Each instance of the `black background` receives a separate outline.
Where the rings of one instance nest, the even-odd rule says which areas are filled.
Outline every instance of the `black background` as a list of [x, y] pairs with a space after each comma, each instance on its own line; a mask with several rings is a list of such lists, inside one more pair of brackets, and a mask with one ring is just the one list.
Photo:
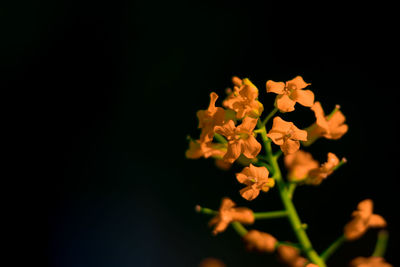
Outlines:
[[[237, 192], [241, 187], [234, 178], [234, 171], [223, 172], [215, 167], [212, 160], [188, 160], [183, 156], [187, 146], [186, 135], [198, 136], [196, 111], [207, 107], [211, 90], [217, 92], [222, 98], [232, 76], [248, 77], [258, 86], [266, 111], [271, 110], [274, 97], [265, 93], [265, 80], [285, 81], [299, 75], [312, 84], [311, 88], [328, 113], [337, 103], [342, 106], [350, 131], [339, 141], [318, 140], [310, 149], [318, 160], [324, 161], [328, 150], [348, 159], [348, 163], [317, 188], [299, 188], [296, 192], [295, 201], [302, 218], [309, 226], [308, 232], [317, 251], [321, 251], [341, 234], [342, 228], [359, 201], [366, 198], [375, 199], [375, 211], [386, 218], [391, 235], [386, 258], [396, 267], [400, 261], [395, 253], [399, 239], [395, 183], [398, 176], [398, 134], [395, 127], [398, 122], [398, 67], [399, 57], [395, 15], [391, 6], [353, 6], [335, 4], [314, 6], [229, 1], [128, 1], [124, 2], [72, 1], [33, 2], [15, 3], [2, 11], [1, 76], [4, 91], [15, 93], [18, 99], [8, 114], [18, 114], [24, 119], [15, 123], [27, 125], [21, 139], [39, 134], [39, 139], [25, 138], [46, 156], [40, 157], [35, 153], [26, 153], [42, 162], [36, 166], [41, 178], [34, 180], [35, 191], [33, 200], [40, 200], [40, 208], [29, 210], [23, 222], [29, 225], [39, 221], [46, 226], [45, 234], [36, 234], [37, 238], [45, 239], [45, 254], [50, 266], [196, 266], [203, 257], [219, 257], [229, 266], [278, 266], [273, 256], [246, 252], [236, 233], [230, 229], [214, 238], [207, 227], [208, 217], [194, 213], [194, 207], [197, 203], [217, 210], [222, 196], [229, 196], [236, 202], [258, 211], [280, 209], [279, 197], [273, 191], [248, 204]], [[373, 251], [376, 231], [371, 230], [360, 240], [347, 244], [327, 263], [331, 266], [345, 266], [350, 259], [360, 255], [367, 256]], [[293, 239], [288, 224], [283, 220], [256, 222], [254, 227], [274, 234], [282, 239]], [[300, 128], [313, 123], [313, 114], [306, 108], [296, 106], [297, 115], [285, 114], [284, 118], [293, 119]], [[29, 181], [21, 181], [20, 188], [29, 186]]]

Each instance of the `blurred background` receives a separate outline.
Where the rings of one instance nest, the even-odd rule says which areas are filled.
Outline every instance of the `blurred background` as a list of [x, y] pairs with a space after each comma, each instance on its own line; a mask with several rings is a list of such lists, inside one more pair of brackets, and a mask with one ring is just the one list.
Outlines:
[[[281, 205], [275, 189], [250, 203], [240, 197], [238, 191], [242, 188], [233, 175], [240, 167], [225, 172], [215, 167], [213, 160], [186, 160], [184, 154], [188, 146], [187, 136], [198, 137], [196, 110], [208, 108], [210, 91], [216, 92], [222, 100], [233, 75], [250, 78], [259, 89], [266, 113], [272, 110], [275, 95], [265, 95], [266, 80], [285, 81], [301, 74], [328, 113], [339, 103], [349, 126], [349, 132], [339, 141], [319, 140], [309, 149], [320, 162], [325, 161], [327, 151], [349, 159], [347, 163], [318, 187], [297, 188], [294, 200], [303, 221], [309, 225], [308, 233], [317, 251], [321, 251], [340, 235], [344, 226], [358, 202], [366, 198], [374, 199], [376, 213], [383, 215], [389, 223], [390, 238], [386, 259], [395, 266], [399, 266], [399, 259], [395, 252], [399, 242], [397, 194], [398, 162], [398, 67], [399, 58], [396, 17], [388, 6], [352, 6], [335, 4], [314, 6], [279, 4], [269, 1], [254, 3], [247, 1], [85, 1], [19, 2], [15, 1], [2, 8], [1, 79], [3, 90], [14, 93], [23, 100], [14, 107], [25, 118], [33, 120], [26, 132], [39, 134], [41, 138], [33, 142], [46, 157], [34, 157], [43, 163], [37, 166], [50, 176], [35, 180], [35, 198], [40, 199], [41, 205], [26, 216], [27, 222], [44, 220], [45, 230], [45, 253], [49, 266], [196, 266], [205, 257], [217, 257], [230, 266], [279, 266], [273, 256], [246, 252], [240, 239], [232, 229], [214, 237], [207, 225], [209, 217], [194, 213], [195, 204], [217, 209], [223, 196], [228, 196], [241, 206], [247, 206], [257, 211], [281, 209]], [[371, 255], [375, 245], [376, 231], [372, 230], [359, 240], [345, 245], [328, 262], [328, 266], [344, 266], [354, 257]], [[295, 240], [286, 220], [258, 221], [253, 227], [269, 232], [284, 240]], [[306, 127], [314, 121], [313, 113], [297, 104], [295, 114], [284, 114], [286, 119], [293, 119], [298, 127]]]

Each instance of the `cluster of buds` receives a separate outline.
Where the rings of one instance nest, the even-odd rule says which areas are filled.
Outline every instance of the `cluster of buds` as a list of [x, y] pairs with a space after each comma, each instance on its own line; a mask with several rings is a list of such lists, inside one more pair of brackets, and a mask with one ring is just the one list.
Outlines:
[[[352, 215], [353, 219], [345, 225], [343, 235], [322, 253], [318, 254], [313, 248], [293, 203], [292, 198], [295, 188], [302, 185], [318, 186], [347, 160], [344, 158], [340, 159], [332, 152], [327, 153], [327, 161], [321, 164], [310, 153], [300, 148], [301, 146], [308, 147], [320, 138], [338, 140], [349, 130], [345, 118], [338, 104], [329, 115], [325, 115], [321, 103], [315, 100], [314, 93], [307, 87], [311, 85], [298, 76], [292, 80], [285, 82], [266, 81], [266, 92], [276, 94], [273, 110], [262, 120], [264, 106], [259, 100], [259, 90], [250, 80], [233, 77], [233, 89], [228, 89], [226, 98], [222, 102], [222, 108], [216, 105], [218, 96], [214, 91], [210, 95], [210, 102], [208, 108], [197, 112], [201, 133], [198, 139], [190, 139], [189, 148], [186, 152], [186, 157], [191, 159], [206, 158], [214, 158], [217, 166], [225, 170], [229, 169], [235, 162], [243, 166], [242, 172], [236, 173], [236, 180], [245, 186], [238, 191], [244, 199], [251, 201], [260, 196], [260, 192], [269, 192], [271, 188], [277, 187], [284, 207], [281, 211], [254, 212], [246, 207], [236, 207], [234, 202], [228, 198], [223, 198], [218, 211], [196, 206], [198, 212], [215, 215], [208, 224], [213, 227], [213, 235], [221, 233], [230, 225], [241, 235], [247, 249], [268, 253], [276, 253], [281, 262], [288, 266], [299, 267], [326, 266], [326, 261], [341, 243], [358, 239], [370, 228], [382, 228], [386, 226], [386, 222], [382, 216], [373, 213], [373, 202], [369, 199], [361, 201]], [[242, 224], [251, 225], [258, 219], [282, 218], [288, 219], [297, 238], [297, 243], [282, 242], [270, 234], [253, 229], [248, 231]], [[285, 114], [295, 110], [296, 104], [304, 106], [314, 113], [315, 123], [303, 129], [298, 128], [293, 122], [282, 119]], [[355, 267], [368, 266], [390, 266], [382, 257], [385, 250], [378, 247], [371, 258], [356, 258], [350, 264]], [[283, 154], [283, 164], [286, 168], [287, 177], [283, 177], [279, 165], [279, 158]], [[272, 118], [272, 127], [267, 131], [266, 125]], [[275, 153], [272, 144], [277, 145]], [[261, 154], [263, 147], [265, 154]]]

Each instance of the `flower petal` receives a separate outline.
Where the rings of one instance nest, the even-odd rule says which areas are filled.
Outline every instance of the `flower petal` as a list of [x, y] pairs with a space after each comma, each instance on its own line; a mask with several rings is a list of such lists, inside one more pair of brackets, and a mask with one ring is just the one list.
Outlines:
[[276, 98], [275, 106], [282, 112], [290, 112], [295, 110], [294, 107], [296, 102], [293, 100], [287, 95], [278, 95]]
[[248, 139], [242, 141], [242, 147], [241, 145], [243, 155], [247, 157], [248, 158], [254, 158], [258, 155], [261, 150], [261, 145], [252, 134], [248, 138]]
[[290, 89], [288, 90], [295, 90], [302, 89], [306, 87], [312, 83], [306, 83], [301, 76], [296, 76], [295, 78], [291, 80], [286, 82], [286, 86]]
[[242, 122], [237, 128], [238, 132], [242, 132], [251, 133], [256, 126], [257, 124], [258, 119], [253, 118], [249, 117], [245, 117]]
[[291, 95], [291, 98], [302, 105], [308, 107], [312, 107], [314, 103], [314, 93], [310, 90], [294, 90]]
[[387, 224], [386, 221], [381, 215], [373, 214], [370, 218], [368, 222], [368, 225], [371, 227], [375, 228], [386, 227]]
[[291, 128], [293, 125], [293, 123], [289, 122], [286, 121], [282, 119], [278, 116], [277, 116], [273, 119], [273, 123], [272, 128], [269, 133], [274, 132], [278, 132], [284, 134], [288, 133]]
[[246, 175], [242, 173], [236, 173], [236, 177], [239, 183], [245, 184], [246, 185], [250, 185], [254, 183], [248, 179], [250, 178]]
[[291, 154], [297, 152], [300, 147], [300, 142], [295, 140], [287, 139], [286, 142], [282, 143], [284, 144], [280, 146], [281, 148], [281, 149], [285, 155], [287, 154]]
[[307, 141], [307, 131], [298, 129], [297, 127], [293, 125], [292, 129], [294, 130], [294, 131], [291, 136], [291, 139], [295, 140], [306, 141]]
[[225, 154], [223, 159], [226, 161], [229, 161], [227, 162], [232, 163], [240, 156], [241, 152], [241, 142], [230, 142], [228, 145], [227, 153]]
[[285, 85], [283, 82], [275, 82], [271, 80], [268, 80], [266, 84], [266, 87], [267, 93], [273, 92], [274, 93], [279, 94], [279, 95], [284, 93], [284, 89]]
[[240, 190], [240, 193], [243, 198], [250, 201], [255, 199], [259, 194], [259, 190], [257, 190], [251, 187], [252, 186], [248, 186]]
[[229, 120], [228, 122], [221, 126], [215, 126], [214, 129], [215, 132], [222, 135], [226, 137], [228, 137], [234, 134], [235, 126], [233, 120]]

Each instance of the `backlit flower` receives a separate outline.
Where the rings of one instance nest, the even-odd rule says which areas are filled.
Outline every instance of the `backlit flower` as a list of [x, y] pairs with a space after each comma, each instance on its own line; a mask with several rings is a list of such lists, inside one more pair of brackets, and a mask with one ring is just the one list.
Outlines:
[[262, 232], [255, 230], [249, 230], [243, 237], [243, 239], [246, 244], [246, 248], [249, 250], [255, 250], [260, 252], [264, 252], [271, 253], [275, 251], [275, 247], [277, 243], [277, 239], [271, 235], [267, 233]]
[[386, 223], [385, 219], [381, 216], [373, 213], [373, 202], [371, 199], [367, 199], [360, 202], [357, 207], [357, 210], [352, 213], [353, 218], [350, 222], [345, 225], [344, 230], [344, 234], [347, 240], [355, 240], [359, 238], [370, 228], [378, 228], [385, 227]]
[[284, 157], [284, 161], [285, 165], [288, 170], [288, 179], [291, 181], [298, 181], [306, 179], [310, 170], [315, 169], [319, 167], [319, 162], [313, 159], [311, 153], [306, 152], [302, 150], [298, 150], [298, 151], [292, 154], [289, 154]]
[[266, 167], [256, 167], [250, 163], [249, 167], [245, 167], [241, 172], [236, 174], [236, 177], [239, 182], [247, 186], [239, 191], [242, 197], [250, 201], [256, 198], [259, 194], [260, 190], [268, 191], [270, 183], [268, 178], [269, 172]]
[[233, 90], [223, 102], [223, 106], [232, 110], [236, 111], [236, 118], [240, 119], [247, 115], [254, 118], [258, 118], [261, 114], [263, 110], [263, 105], [257, 100], [258, 96], [258, 89], [250, 80], [246, 79], [241, 80], [237, 77], [233, 77], [232, 81], [235, 85]]
[[228, 139], [228, 147], [227, 152], [224, 156], [224, 160], [232, 163], [239, 157], [241, 153], [248, 158], [252, 159], [256, 157], [259, 153], [261, 149], [261, 145], [256, 139], [253, 134], [253, 130], [257, 124], [257, 120], [249, 117], [245, 117], [242, 122], [239, 126], [235, 127], [234, 122], [231, 120], [226, 123], [222, 126], [215, 126], [215, 132], [220, 134], [224, 136]]
[[385, 261], [384, 258], [371, 256], [372, 257], [358, 257], [354, 259], [350, 262], [350, 267], [392, 267], [394, 266], [390, 264]]
[[268, 132], [267, 136], [277, 145], [279, 145], [284, 154], [290, 154], [295, 153], [299, 149], [300, 145], [300, 141], [307, 141], [307, 132], [299, 129], [291, 122], [285, 121], [278, 116], [274, 118], [273, 123], [272, 129]]
[[296, 102], [304, 106], [311, 107], [314, 102], [314, 95], [312, 91], [308, 90], [302, 90], [306, 87], [311, 84], [305, 82], [301, 76], [298, 76], [293, 79], [285, 83], [281, 82], [275, 82], [271, 80], [267, 81], [266, 86], [268, 93], [271, 92], [278, 94], [275, 101], [275, 106], [282, 112], [289, 112], [293, 111], [295, 106]]
[[[337, 156], [333, 153], [329, 152], [327, 155], [327, 161], [320, 166], [320, 167], [312, 169], [308, 172], [308, 177], [305, 181], [307, 184], [318, 185], [331, 174], [332, 174], [336, 167], [339, 165], [340, 161]], [[342, 161], [344, 160], [345, 161], [347, 159], [342, 159]]]
[[279, 259], [284, 263], [291, 267], [303, 267], [308, 261], [308, 260], [300, 256], [300, 253], [298, 249], [291, 246], [283, 245], [279, 245], [277, 249]]
[[254, 223], [254, 216], [252, 210], [244, 207], [235, 207], [235, 203], [231, 199], [227, 198], [223, 198], [218, 213], [215, 217], [210, 220], [209, 225], [214, 227], [213, 234], [215, 235], [221, 232], [225, 231], [225, 230], [231, 222], [235, 221], [246, 224], [250, 224]]
[[200, 137], [200, 142], [207, 142], [212, 141], [214, 134], [214, 127], [218, 125], [222, 125], [223, 124], [230, 119], [232, 119], [232, 114], [220, 107], [216, 107], [215, 104], [218, 97], [217, 93], [212, 92], [210, 95], [210, 101], [209, 106], [207, 110], [198, 110], [197, 115], [199, 122], [198, 128], [202, 129]]
[[344, 123], [346, 118], [340, 110], [339, 104], [330, 115], [327, 116], [326, 117], [321, 105], [320, 102], [315, 102], [311, 109], [313, 110], [316, 118], [316, 122], [312, 125], [306, 129], [308, 133], [308, 141], [303, 144], [309, 145], [317, 139], [321, 137], [325, 137], [327, 139], [338, 139], [342, 137], [348, 130], [348, 125]]

